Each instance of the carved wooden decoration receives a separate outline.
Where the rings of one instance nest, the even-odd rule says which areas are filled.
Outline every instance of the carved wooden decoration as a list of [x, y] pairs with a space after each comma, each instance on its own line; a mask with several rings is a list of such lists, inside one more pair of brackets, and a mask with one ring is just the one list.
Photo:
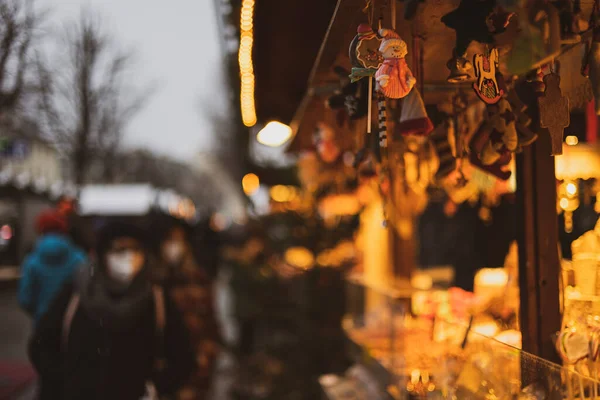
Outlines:
[[499, 63], [498, 59], [499, 57], [498, 50], [494, 48], [487, 54], [475, 54], [473, 62], [475, 69], [476, 81], [473, 85], [475, 91], [479, 98], [487, 104], [496, 104], [501, 98], [504, 92], [500, 87], [497, 80], [496, 75]]
[[539, 98], [540, 126], [548, 129], [551, 137], [552, 145], [552, 155], [562, 155], [562, 150], [563, 139], [564, 133], [564, 129], [570, 125], [569, 102], [568, 97], [562, 95], [560, 87], [560, 77], [554, 73], [544, 76], [545, 91], [543, 96]]

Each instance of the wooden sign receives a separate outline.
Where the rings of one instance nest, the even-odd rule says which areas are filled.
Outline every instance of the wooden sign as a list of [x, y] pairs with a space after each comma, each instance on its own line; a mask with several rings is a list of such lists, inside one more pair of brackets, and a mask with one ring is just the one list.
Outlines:
[[560, 77], [554, 73], [544, 76], [545, 91], [543, 96], [539, 98], [540, 126], [548, 129], [551, 137], [552, 147], [552, 155], [562, 155], [562, 150], [563, 139], [564, 133], [564, 129], [570, 125], [569, 101], [568, 97], [562, 95], [560, 87]]

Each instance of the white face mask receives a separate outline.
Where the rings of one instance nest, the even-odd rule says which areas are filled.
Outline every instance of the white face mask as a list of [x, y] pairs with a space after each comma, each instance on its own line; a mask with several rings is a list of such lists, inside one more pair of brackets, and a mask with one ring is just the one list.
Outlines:
[[130, 251], [119, 253], [109, 253], [107, 256], [107, 268], [111, 277], [116, 280], [123, 283], [127, 283], [131, 282], [137, 272], [136, 259], [136, 253]]
[[185, 250], [184, 246], [181, 242], [175, 241], [170, 241], [164, 244], [164, 249], [165, 257], [168, 262], [175, 263], [181, 261]]

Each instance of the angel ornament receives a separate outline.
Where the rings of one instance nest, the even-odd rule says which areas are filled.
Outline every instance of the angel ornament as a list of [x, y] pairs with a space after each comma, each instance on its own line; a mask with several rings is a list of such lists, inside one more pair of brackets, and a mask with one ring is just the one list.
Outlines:
[[377, 70], [375, 77], [379, 90], [388, 98], [398, 99], [406, 96], [415, 85], [416, 81], [406, 62], [405, 57], [407, 54], [407, 44], [401, 39], [397, 33], [389, 29], [382, 29], [378, 32], [383, 39], [379, 49], [384, 58], [383, 64]]

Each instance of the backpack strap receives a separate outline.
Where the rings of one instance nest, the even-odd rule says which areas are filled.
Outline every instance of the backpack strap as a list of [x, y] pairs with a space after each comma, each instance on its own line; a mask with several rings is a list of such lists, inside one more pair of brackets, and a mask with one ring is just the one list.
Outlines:
[[166, 310], [165, 305], [164, 292], [160, 286], [152, 286], [155, 310], [155, 326], [156, 330], [155, 339], [155, 354], [154, 367], [156, 371], [163, 371], [166, 367], [166, 363], [164, 343], [164, 331], [166, 324]]
[[71, 297], [69, 302], [64, 316], [62, 328], [61, 343], [61, 350], [66, 351], [67, 349], [70, 330], [73, 320], [78, 308], [80, 300], [80, 294], [74, 293]]
[[164, 329], [166, 325], [166, 315], [165, 304], [164, 293], [161, 287], [157, 286], [153, 286], [153, 291], [155, 310], [155, 316], [156, 330], [158, 335], [160, 336], [164, 333]]

